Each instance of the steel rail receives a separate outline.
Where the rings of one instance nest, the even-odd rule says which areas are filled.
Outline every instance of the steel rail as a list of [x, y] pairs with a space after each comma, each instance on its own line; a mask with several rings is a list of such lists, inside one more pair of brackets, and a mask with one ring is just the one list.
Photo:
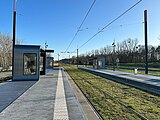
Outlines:
[[[122, 87], [114, 85], [113, 83], [107, 81], [107, 79], [103, 78], [94, 77], [90, 78], [84, 78], [87, 80], [91, 80], [96, 79], [97, 80], [101, 80], [108, 84], [109, 84], [113, 87], [119, 88], [120, 89], [128, 93], [130, 93], [134, 95], [135, 96], [137, 96], [141, 98], [146, 99], [146, 100], [151, 102], [155, 104], [159, 107], [160, 107], [160, 103], [158, 101], [154, 100], [151, 99], [145, 96], [139, 95], [141, 94], [135, 93], [133, 92], [122, 88]], [[112, 81], [111, 79], [110, 81]], [[119, 84], [121, 84], [120, 82]], [[82, 77], [82, 76], [81, 75], [81, 77]], [[122, 83], [122, 85], [123, 85], [123, 84]], [[127, 86], [127, 85], [126, 84], [126, 86]]]
[[[135, 110], [132, 108], [130, 106], [126, 105], [126, 104], [105, 91], [104, 91], [103, 90], [79, 75], [78, 75], [78, 73], [77, 74], [78, 77], [82, 78], [83, 80], [86, 80], [86, 82], [93, 86], [94, 88], [98, 89], [101, 92], [105, 95], [109, 96], [109, 98], [110, 98], [115, 101], [117, 102], [126, 108], [126, 109], [130, 110], [132, 113], [136, 114], [138, 117], [141, 118], [142, 120], [150, 120], [148, 119], [140, 113]], [[73, 79], [76, 80], [76, 79]], [[83, 91], [81, 90], [81, 91]], [[81, 88], [80, 88], [81, 89]], [[98, 112], [98, 111], [97, 112]]]

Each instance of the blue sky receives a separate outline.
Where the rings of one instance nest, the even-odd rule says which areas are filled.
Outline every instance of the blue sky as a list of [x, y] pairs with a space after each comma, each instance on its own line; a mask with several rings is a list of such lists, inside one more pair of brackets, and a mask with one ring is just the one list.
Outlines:
[[[67, 57], [70, 55], [61, 53], [66, 50], [74, 35], [82, 21], [85, 15], [93, 1], [94, 0], [17, 0], [17, 24], [16, 37], [24, 42], [22, 44], [34, 44], [44, 46], [45, 41], [47, 41], [48, 47], [50, 49], [54, 49], [55, 51], [54, 56], [56, 60], [58, 52], [61, 58]], [[140, 44], [144, 44], [143, 17], [143, 13], [146, 8], [148, 11], [148, 29], [149, 37], [148, 41], [149, 45], [159, 45], [160, 41], [157, 39], [160, 34], [160, 0], [143, 0], [142, 2], [129, 12], [109, 27], [108, 26], [108, 31], [105, 31], [98, 35], [79, 50], [80, 53], [84, 53], [93, 49], [98, 49], [107, 45], [111, 45], [114, 39], [118, 42], [120, 42], [128, 38], [138, 38]], [[74, 51], [79, 46], [80, 46], [96, 33], [100, 29], [106, 25], [138, 1], [139, 0], [97, 0], [86, 20], [82, 26], [82, 31], [80, 31], [71, 45], [68, 51], [70, 52]], [[12, 29], [13, 7], [13, 0], [0, 0], [0, 32], [5, 33], [12, 35]], [[120, 27], [121, 24], [124, 27]]]

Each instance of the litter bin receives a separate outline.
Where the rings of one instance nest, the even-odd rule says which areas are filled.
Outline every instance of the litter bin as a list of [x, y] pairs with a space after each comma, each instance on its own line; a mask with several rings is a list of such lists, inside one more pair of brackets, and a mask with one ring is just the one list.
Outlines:
[[138, 68], [135, 68], [134, 71], [135, 74], [139, 73], [138, 72]]

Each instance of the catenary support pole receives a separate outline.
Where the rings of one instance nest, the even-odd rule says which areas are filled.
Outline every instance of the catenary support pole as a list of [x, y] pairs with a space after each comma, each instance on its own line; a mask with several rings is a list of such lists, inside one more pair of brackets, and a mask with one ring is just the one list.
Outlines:
[[79, 64], [78, 55], [78, 47], [77, 50], [77, 69], [78, 67], [78, 62]]
[[147, 40], [148, 42], [147, 33], [147, 10], [145, 10], [144, 13], [144, 30], [145, 44], [145, 74], [148, 74], [148, 44]]
[[13, 40], [12, 53], [12, 78], [13, 80], [14, 72], [14, 50], [15, 46], [16, 34], [16, 4], [17, 0], [14, 0], [14, 8], [13, 21]]

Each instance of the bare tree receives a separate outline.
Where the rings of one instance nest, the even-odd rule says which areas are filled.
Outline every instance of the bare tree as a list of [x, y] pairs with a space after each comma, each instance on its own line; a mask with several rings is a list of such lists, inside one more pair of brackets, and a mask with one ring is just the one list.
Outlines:
[[95, 56], [97, 56], [101, 53], [100, 52], [97, 48], [95, 51]]
[[[12, 46], [13, 42], [12, 44], [12, 39], [10, 35], [8, 34], [4, 34], [0, 33], [0, 66], [7, 67], [7, 66], [11, 66], [12, 64]], [[16, 44], [21, 44], [22, 41], [18, 40], [16, 40]]]
[[12, 53], [12, 41], [11, 37], [7, 34], [8, 35], [5, 35], [1, 33], [0, 34], [0, 51], [1, 49], [0, 54], [1, 58], [0, 65], [4, 67], [7, 66], [11, 65], [11, 60], [12, 56], [11, 51]]
[[108, 44], [105, 48], [106, 50], [106, 54], [111, 54], [112, 50], [112, 46], [108, 46]]

